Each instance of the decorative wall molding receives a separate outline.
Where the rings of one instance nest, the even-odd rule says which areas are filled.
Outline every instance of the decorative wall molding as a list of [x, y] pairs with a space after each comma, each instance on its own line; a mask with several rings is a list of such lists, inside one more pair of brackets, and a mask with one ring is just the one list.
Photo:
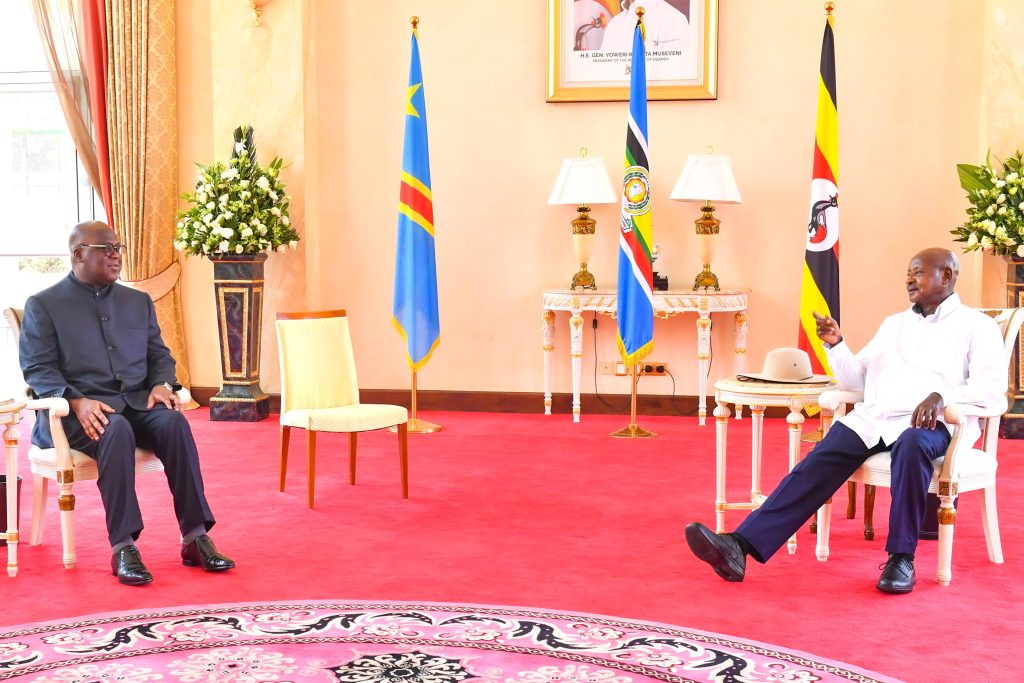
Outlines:
[[[417, 409], [427, 411], [438, 410], [475, 412], [542, 413], [543, 392], [502, 392], [418, 390]], [[692, 417], [695, 428], [697, 423], [698, 400], [695, 396], [638, 395], [638, 415], [673, 415], [688, 419]], [[582, 408], [586, 414], [610, 414], [629, 415], [629, 395], [603, 394], [602, 397], [611, 407], [603, 403], [595, 394], [581, 394]], [[367, 403], [388, 403], [410, 407], [410, 390], [360, 389], [360, 401]], [[552, 414], [548, 419], [572, 421], [572, 393], [552, 393]], [[192, 386], [191, 390], [194, 400], [205, 406], [209, 406], [209, 399], [219, 391], [219, 387], [206, 387]], [[280, 413], [280, 394], [270, 393], [270, 409], [272, 413]], [[789, 410], [768, 408], [765, 417], [786, 417]], [[750, 418], [747, 410], [744, 419]]]

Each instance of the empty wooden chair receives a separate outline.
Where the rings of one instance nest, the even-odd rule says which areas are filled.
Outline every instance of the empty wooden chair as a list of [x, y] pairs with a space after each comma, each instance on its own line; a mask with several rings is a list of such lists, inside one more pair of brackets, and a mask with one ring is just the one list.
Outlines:
[[309, 508], [314, 507], [316, 433], [320, 431], [349, 433], [349, 484], [355, 484], [356, 468], [357, 433], [397, 426], [402, 497], [408, 499], [407, 432], [408, 412], [404, 407], [386, 404], [360, 404], [355, 364], [347, 317], [344, 309], [312, 312], [277, 313], [276, 320], [281, 376], [281, 413], [280, 490], [284, 492], [286, 475], [290, 429], [296, 427], [307, 430], [307, 495]]

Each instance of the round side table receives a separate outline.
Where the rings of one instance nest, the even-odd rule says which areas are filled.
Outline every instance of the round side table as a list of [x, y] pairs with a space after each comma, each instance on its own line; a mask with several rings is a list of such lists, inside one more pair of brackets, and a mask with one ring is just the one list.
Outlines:
[[[817, 407], [819, 394], [839, 387], [835, 382], [816, 384], [789, 384], [747, 381], [731, 378], [717, 381], [714, 385], [716, 405], [714, 415], [716, 419], [716, 532], [726, 532], [725, 516], [726, 510], [752, 510], [758, 508], [767, 497], [761, 492], [761, 469], [763, 420], [766, 407], [786, 407], [790, 411], [787, 417], [789, 433], [789, 466], [790, 470], [799, 462], [802, 425], [805, 420], [802, 411], [808, 407]], [[752, 420], [751, 453], [752, 480], [750, 502], [726, 502], [726, 475], [727, 431], [730, 414], [729, 404], [750, 407]], [[795, 553], [797, 545], [795, 535], [787, 544], [788, 553]], [[828, 413], [823, 415], [823, 425], [826, 431], [832, 416]]]

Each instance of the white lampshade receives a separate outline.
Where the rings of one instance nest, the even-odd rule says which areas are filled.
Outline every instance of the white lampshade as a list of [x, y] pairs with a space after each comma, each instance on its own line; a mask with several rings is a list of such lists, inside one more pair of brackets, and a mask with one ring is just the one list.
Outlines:
[[548, 204], [570, 204], [579, 206], [614, 203], [620, 198], [613, 188], [608, 171], [601, 157], [579, 156], [564, 159], [561, 168], [550, 195]]
[[729, 157], [718, 154], [691, 154], [670, 195], [671, 199], [679, 201], [710, 201], [716, 203], [741, 203], [741, 197], [733, 173]]

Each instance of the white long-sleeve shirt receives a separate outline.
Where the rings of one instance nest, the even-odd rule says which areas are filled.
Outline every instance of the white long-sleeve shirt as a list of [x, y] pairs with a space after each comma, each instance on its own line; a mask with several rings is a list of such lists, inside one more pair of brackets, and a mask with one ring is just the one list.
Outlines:
[[[856, 355], [844, 341], [827, 350], [827, 357], [834, 376], [844, 388], [864, 391], [864, 399], [851, 413], [837, 420], [856, 432], [868, 447], [873, 447], [880, 439], [889, 446], [909, 427], [914, 409], [932, 392], [940, 394], [945, 404], [962, 403], [984, 406], [994, 405], [1004, 395], [1007, 388], [1007, 363], [999, 328], [990, 317], [961, 303], [955, 292], [939, 305], [933, 314], [925, 317], [911, 309], [887, 317], [869, 343]], [[965, 435], [972, 444], [981, 434], [975, 417], [965, 427]]]

